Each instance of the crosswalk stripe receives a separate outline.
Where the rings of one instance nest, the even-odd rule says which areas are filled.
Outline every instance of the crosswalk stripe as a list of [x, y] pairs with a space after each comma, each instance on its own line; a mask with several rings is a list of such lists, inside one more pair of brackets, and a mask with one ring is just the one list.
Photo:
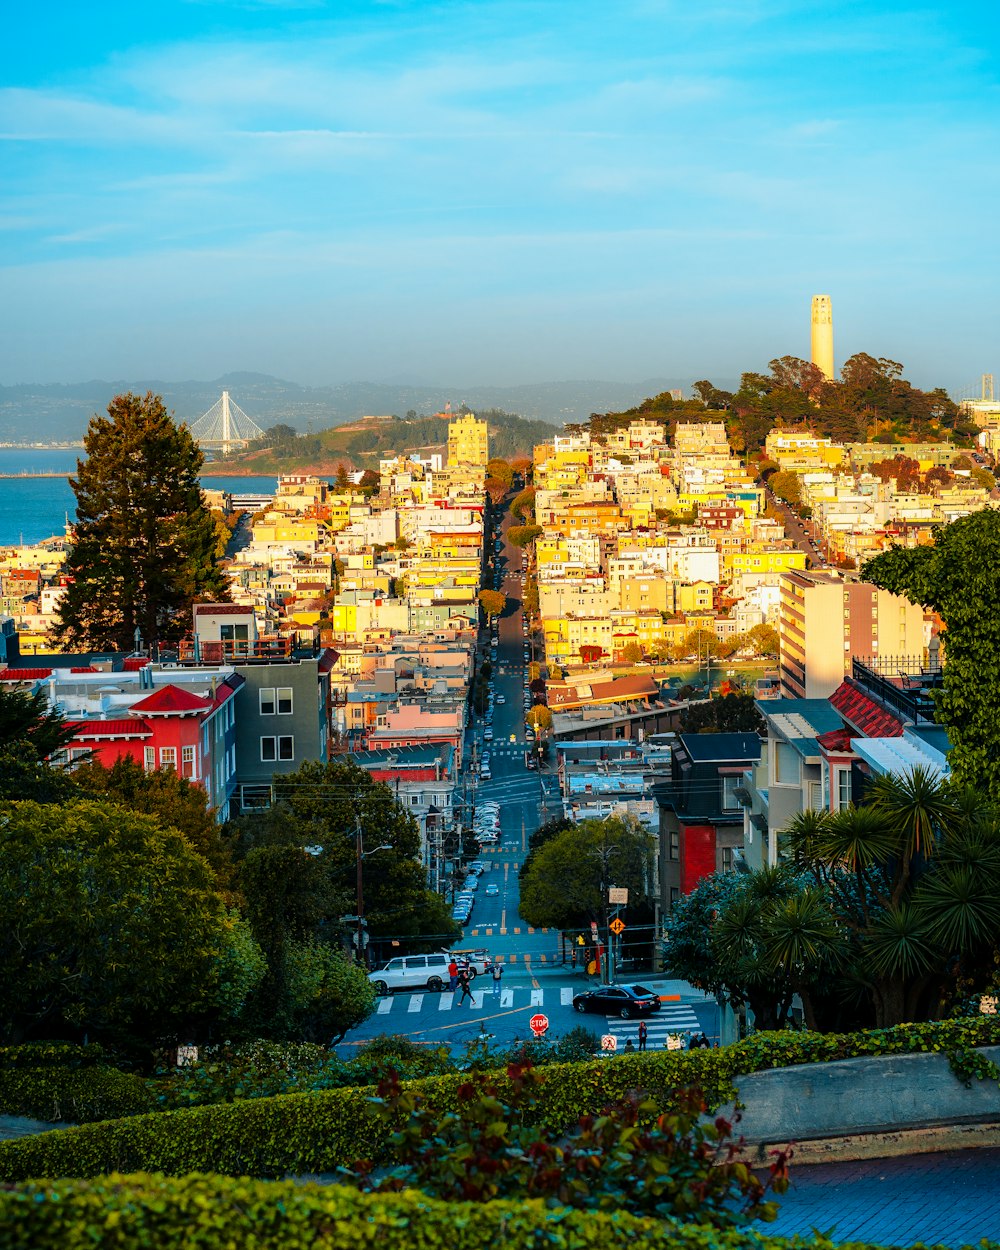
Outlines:
[[534, 989], [531, 991], [530, 1006], [542, 1006], [544, 1001], [544, 991], [540, 989]]
[[571, 1005], [574, 995], [574, 991], [572, 987], [562, 987], [560, 990], [560, 1001], [561, 1005]]
[[485, 996], [484, 991], [475, 990], [472, 994], [473, 1001], [472, 1004], [472, 1009], [482, 1009]]
[[389, 995], [380, 1000], [377, 1009], [377, 1014], [382, 1015], [388, 1014], [391, 1009], [393, 1000]]
[[454, 1002], [454, 993], [445, 989], [439, 997], [438, 1007], [439, 1011], [450, 1011]]
[[501, 992], [501, 1008], [510, 1008], [513, 1004], [513, 991], [510, 989], [503, 989]]
[[424, 995], [420, 994], [413, 994], [410, 998], [408, 1006], [408, 1013], [418, 1013], [421, 1009], [422, 1003]]

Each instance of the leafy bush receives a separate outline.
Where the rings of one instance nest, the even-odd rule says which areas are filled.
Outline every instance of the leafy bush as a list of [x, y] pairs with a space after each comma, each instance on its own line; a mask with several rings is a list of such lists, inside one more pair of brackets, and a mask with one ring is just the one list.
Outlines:
[[191, 1065], [159, 1069], [148, 1084], [159, 1106], [165, 1109], [231, 1102], [295, 1092], [334, 1088], [355, 1083], [348, 1065], [327, 1049], [317, 1044], [256, 1041], [233, 1047], [228, 1046], [207, 1048], [203, 1057]]
[[404, 1121], [389, 1140], [397, 1167], [374, 1178], [370, 1161], [363, 1161], [344, 1173], [354, 1182], [386, 1193], [414, 1187], [451, 1202], [500, 1198], [544, 1198], [553, 1205], [598, 1211], [620, 1211], [666, 1219], [691, 1219], [722, 1228], [775, 1217], [777, 1207], [765, 1198], [769, 1187], [779, 1194], [787, 1188], [787, 1156], [779, 1151], [764, 1184], [739, 1157], [740, 1145], [731, 1140], [732, 1125], [721, 1116], [713, 1123], [702, 1117], [706, 1109], [698, 1092], [686, 1092], [677, 1111], [658, 1115], [654, 1102], [632, 1094], [595, 1116], [581, 1116], [576, 1127], [555, 1140], [539, 1126], [535, 1115], [546, 1078], [539, 1070], [511, 1065], [507, 1072], [507, 1100], [489, 1076], [473, 1077], [459, 1089], [457, 1110], [440, 1115], [415, 1088], [404, 1089], [395, 1075], [379, 1086], [378, 1108], [390, 1126]]
[[[0, 1218], [6, 1250], [91, 1250], [96, 1244], [114, 1245], [115, 1250], [191, 1250], [224, 1250], [232, 1246], [266, 1246], [271, 1250], [362, 1250], [377, 1245], [380, 1250], [410, 1250], [415, 1246], [446, 1246], [451, 1250], [481, 1250], [485, 1245], [520, 1250], [632, 1250], [639, 1244], [646, 1250], [793, 1250], [802, 1242], [739, 1229], [717, 1229], [632, 1216], [624, 1212], [554, 1211], [540, 1200], [446, 1203], [417, 1193], [363, 1194], [342, 1186], [319, 1186], [195, 1175], [178, 1180], [149, 1175], [116, 1175], [92, 1181], [33, 1182], [0, 1192]], [[820, 1233], [809, 1237], [811, 1250], [834, 1250], [833, 1243]], [[979, 1250], [997, 1250], [997, 1243], [983, 1242]]]

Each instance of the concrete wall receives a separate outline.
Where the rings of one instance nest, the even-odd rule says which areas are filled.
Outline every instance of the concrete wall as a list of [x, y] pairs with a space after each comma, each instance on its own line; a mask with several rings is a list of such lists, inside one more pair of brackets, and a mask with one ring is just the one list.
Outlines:
[[[968, 1090], [955, 1075], [943, 1053], [862, 1058], [828, 1063], [807, 1064], [749, 1074], [738, 1079], [739, 1100], [745, 1105], [737, 1131], [750, 1143], [782, 1143], [971, 1123], [1000, 1123], [1000, 1086], [993, 1080], [974, 1081]], [[984, 1047], [981, 1053], [1000, 1063], [1000, 1047]]]

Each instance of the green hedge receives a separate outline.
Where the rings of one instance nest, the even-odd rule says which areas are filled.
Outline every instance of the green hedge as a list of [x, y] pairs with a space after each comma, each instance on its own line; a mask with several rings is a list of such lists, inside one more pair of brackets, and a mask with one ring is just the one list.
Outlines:
[[[156, 1171], [178, 1176], [193, 1171], [273, 1177], [293, 1173], [330, 1172], [357, 1159], [383, 1157], [389, 1129], [371, 1105], [372, 1087], [346, 1088], [141, 1115], [0, 1142], [0, 1180], [12, 1181], [45, 1176], [95, 1176], [115, 1171]], [[635, 1054], [611, 1061], [546, 1066], [539, 1120], [556, 1132], [587, 1111], [596, 1112], [639, 1086], [650, 1091], [664, 1107], [672, 1105], [674, 1090], [699, 1084], [714, 1105], [733, 1094], [724, 1050]], [[456, 1108], [464, 1074], [454, 1074], [415, 1081], [432, 1106], [442, 1111]], [[498, 1073], [498, 1084], [503, 1088], [507, 1077]]]
[[139, 1076], [111, 1066], [106, 1053], [100, 1045], [83, 1046], [66, 1043], [31, 1043], [18, 1046], [0, 1047], [0, 1114], [26, 1116], [50, 1122], [66, 1121], [73, 1122], [97, 1121], [135, 1115], [152, 1109], [156, 1104], [146, 1084]]
[[[17, 1181], [34, 1177], [95, 1176], [115, 1171], [158, 1171], [177, 1176], [194, 1171], [274, 1177], [292, 1173], [330, 1172], [361, 1157], [383, 1158], [388, 1129], [371, 1107], [369, 1086], [329, 1090], [134, 1116], [0, 1143], [0, 1180]], [[764, 1068], [869, 1055], [939, 1051], [949, 1055], [961, 1079], [980, 1074], [967, 1061], [975, 1046], [1000, 1044], [1000, 1018], [983, 1017], [842, 1035], [799, 1033], [758, 1034], [734, 1046], [716, 1050], [638, 1053], [585, 1063], [546, 1066], [539, 1112], [542, 1123], [556, 1131], [638, 1088], [646, 1089], [664, 1109], [673, 1105], [675, 1090], [699, 1086], [711, 1108], [733, 1098], [737, 1076]], [[433, 1107], [442, 1111], [455, 1108], [463, 1075], [428, 1077], [415, 1082]]]
[[20, 1067], [0, 1070], [0, 1114], [25, 1116], [49, 1122], [96, 1122], [133, 1116], [150, 1110], [155, 1105], [145, 1081], [137, 1075], [106, 1067], [64, 1068], [49, 1066], [36, 1069]]
[[[0, 1193], [0, 1247], [4, 1250], [122, 1250], [219, 1250], [358, 1250], [411, 1250], [446, 1245], [451, 1250], [542, 1250], [632, 1250], [636, 1244], [647, 1250], [795, 1250], [803, 1242], [740, 1230], [719, 1231], [694, 1224], [679, 1225], [625, 1215], [554, 1210], [535, 1200], [473, 1204], [444, 1203], [412, 1192], [371, 1196], [342, 1188], [195, 1175], [179, 1180], [147, 1175], [113, 1176], [93, 1182], [27, 1184]], [[807, 1243], [816, 1250], [835, 1250], [829, 1238], [813, 1233]], [[982, 1241], [979, 1250], [997, 1250], [998, 1243]], [[867, 1250], [863, 1244], [854, 1242], [851, 1250]]]

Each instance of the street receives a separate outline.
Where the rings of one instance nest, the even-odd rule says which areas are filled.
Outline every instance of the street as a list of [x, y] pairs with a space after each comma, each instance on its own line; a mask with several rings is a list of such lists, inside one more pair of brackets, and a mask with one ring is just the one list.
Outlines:
[[[622, 1047], [628, 1037], [636, 1038], [637, 1022], [575, 1012], [572, 997], [596, 982], [574, 960], [572, 942], [562, 943], [558, 931], [532, 928], [519, 917], [519, 868], [526, 854], [528, 837], [539, 825], [561, 811], [554, 777], [526, 767], [525, 754], [535, 746], [525, 740], [523, 697], [528, 668], [521, 614], [521, 551], [505, 541], [511, 518], [508, 512], [503, 519], [502, 584], [508, 603], [499, 624], [494, 674], [492, 741], [485, 741], [486, 718], [474, 715], [467, 734], [465, 756], [476, 807], [489, 800], [500, 805], [500, 833], [496, 844], [485, 844], [478, 857], [487, 867], [479, 877], [472, 917], [455, 949], [483, 951], [505, 968], [499, 995], [494, 997], [492, 981], [475, 980], [472, 1002], [459, 1003], [459, 994], [400, 991], [380, 999], [376, 1012], [358, 1028], [351, 1031], [337, 1049], [346, 1056], [378, 1035], [399, 1034], [428, 1045], [447, 1045], [459, 1056], [468, 1044], [485, 1036], [505, 1045], [530, 1039], [529, 1019], [541, 1011], [549, 1020], [549, 1037], [558, 1037], [583, 1024], [598, 1034], [614, 1033]], [[660, 1012], [649, 1021], [649, 1049], [662, 1048], [668, 1033], [705, 1031], [711, 1039], [718, 1036], [718, 1009], [716, 1003], [684, 983], [640, 978], [664, 998]], [[478, 767], [488, 750], [491, 779], [480, 780]]]

